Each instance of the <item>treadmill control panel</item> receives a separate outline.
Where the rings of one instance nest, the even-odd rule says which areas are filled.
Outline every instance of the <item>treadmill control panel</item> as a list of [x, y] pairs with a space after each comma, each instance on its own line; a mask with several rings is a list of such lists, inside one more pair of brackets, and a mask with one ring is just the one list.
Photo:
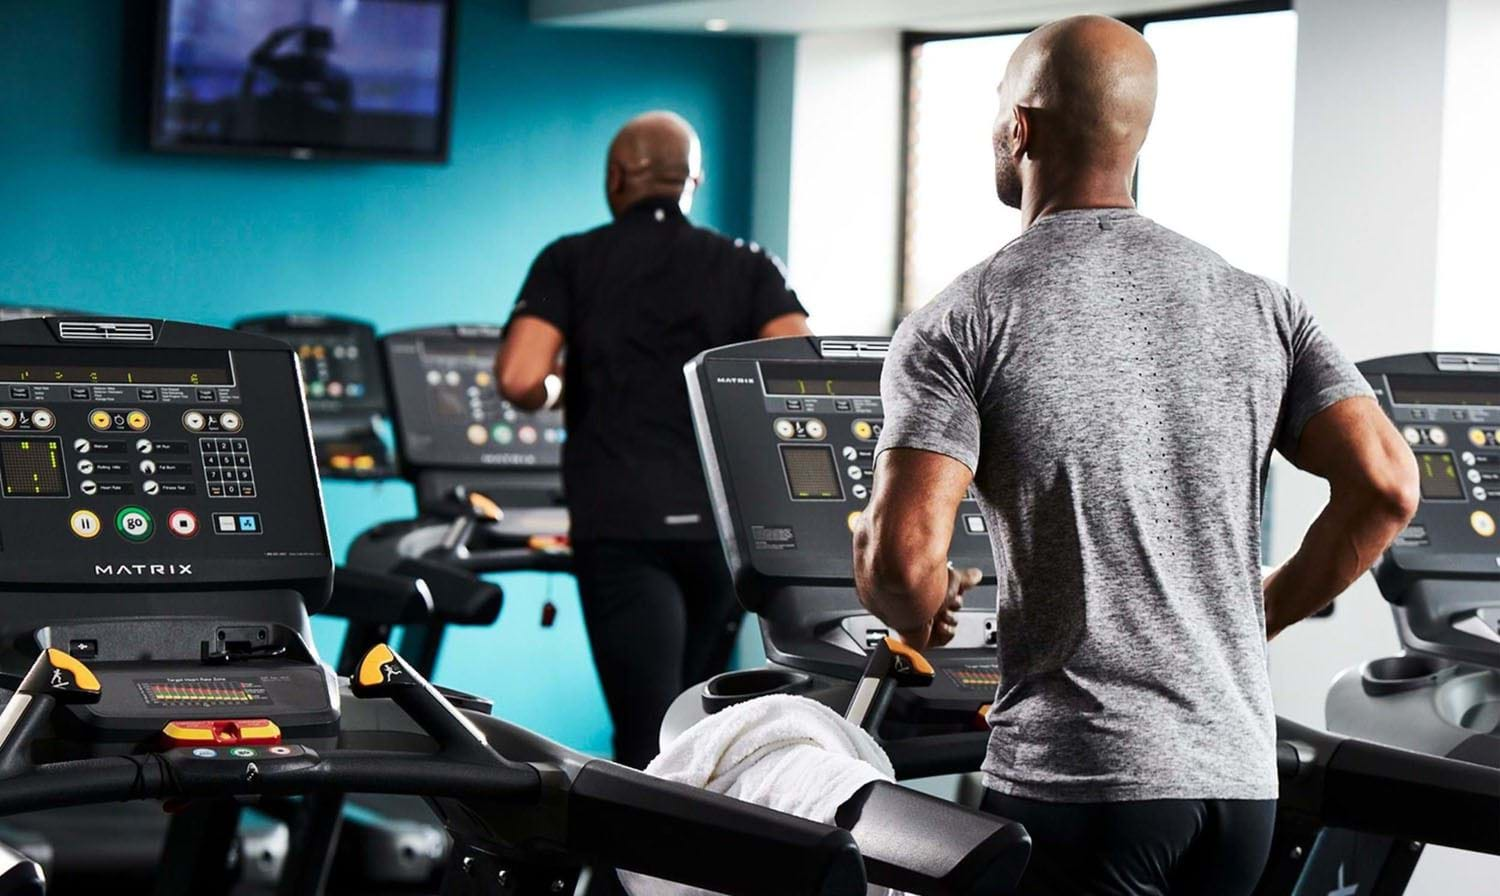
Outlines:
[[560, 466], [562, 446], [566, 438], [561, 411], [530, 413], [518, 410], [500, 397], [492, 369], [503, 335], [499, 328], [486, 326], [453, 326], [389, 333], [381, 342], [390, 382], [397, 443], [403, 462], [418, 468], [523, 469], [555, 469]]
[[145, 585], [196, 588], [212, 583], [283, 579], [292, 570], [311, 578], [328, 575], [329, 549], [314, 472], [306, 460], [307, 429], [298, 396], [292, 356], [278, 343], [189, 325], [138, 320], [64, 318], [0, 323], [0, 586], [45, 583], [59, 587], [114, 588]]
[[1378, 359], [1358, 365], [1415, 456], [1420, 478], [1419, 512], [1391, 549], [1391, 557], [1405, 569], [1500, 574], [1500, 418], [1500, 355], [1431, 353]]
[[[888, 340], [796, 338], [747, 343], [706, 352], [689, 365], [688, 374], [696, 427], [715, 510], [743, 601], [755, 610], [757, 583], [828, 580], [852, 582], [851, 530], [869, 500], [874, 472], [874, 453], [884, 420], [878, 382]], [[960, 504], [950, 556], [955, 564], [993, 570], [993, 556], [985, 522], [976, 503], [970, 498]]]
[[267, 335], [286, 342], [298, 356], [306, 403], [311, 418], [320, 475], [335, 478], [367, 479], [389, 477], [395, 473], [389, 449], [375, 429], [375, 421], [388, 415], [385, 385], [373, 326], [358, 320], [318, 315], [280, 315], [245, 319], [236, 323], [235, 329]]

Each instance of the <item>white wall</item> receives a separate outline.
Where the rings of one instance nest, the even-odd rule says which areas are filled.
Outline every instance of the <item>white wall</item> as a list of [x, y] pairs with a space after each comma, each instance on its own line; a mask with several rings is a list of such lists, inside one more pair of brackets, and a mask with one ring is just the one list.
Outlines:
[[796, 50], [787, 264], [793, 284], [811, 313], [811, 325], [819, 333], [860, 335], [890, 332], [896, 299], [896, 277], [899, 246], [899, 184], [903, 72], [899, 34], [892, 30], [810, 35], [798, 38]]

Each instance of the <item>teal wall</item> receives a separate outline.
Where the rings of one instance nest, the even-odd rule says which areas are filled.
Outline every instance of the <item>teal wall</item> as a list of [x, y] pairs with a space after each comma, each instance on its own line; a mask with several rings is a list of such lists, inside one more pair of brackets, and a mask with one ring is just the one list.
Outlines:
[[[625, 117], [648, 108], [673, 107], [699, 126], [709, 173], [694, 217], [731, 234], [747, 234], [756, 78], [756, 44], [745, 38], [545, 29], [526, 22], [523, 0], [467, 0], [461, 2], [451, 160], [447, 165], [360, 164], [158, 155], [144, 151], [150, 2], [146, 0], [4, 0], [0, 54], [0, 301], [227, 324], [239, 316], [265, 312], [322, 311], [361, 315], [386, 330], [455, 320], [502, 321], [532, 257], [549, 239], [605, 221], [601, 165], [608, 140]], [[561, 577], [518, 575], [504, 578], [509, 603], [494, 629], [450, 633], [437, 680], [493, 696], [499, 713], [585, 750], [608, 751], [608, 722], [586, 646], [572, 581]], [[332, 483], [326, 490], [329, 526], [339, 552], [365, 525], [413, 513], [411, 491], [402, 482], [375, 486]], [[324, 656], [335, 656], [339, 626], [321, 622], [316, 627]], [[561, 610], [555, 628], [540, 629], [540, 608], [550, 593]]]

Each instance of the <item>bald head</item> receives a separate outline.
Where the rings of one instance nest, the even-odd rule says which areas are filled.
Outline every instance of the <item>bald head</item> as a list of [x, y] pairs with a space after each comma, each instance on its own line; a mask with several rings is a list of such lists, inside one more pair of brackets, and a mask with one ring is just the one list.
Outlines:
[[616, 216], [641, 199], [661, 197], [680, 201], [686, 212], [702, 175], [702, 152], [698, 136], [690, 124], [680, 116], [668, 111], [652, 111], [637, 116], [626, 123], [611, 142], [607, 159], [606, 193], [612, 211]]
[[1010, 59], [1000, 86], [1000, 111], [996, 124], [997, 188], [1006, 203], [1020, 207], [1023, 181], [1019, 168], [1027, 162], [1036, 162], [1073, 176], [1104, 181], [1129, 180], [1154, 113], [1157, 81], [1155, 55], [1140, 33], [1116, 19], [1091, 15], [1067, 18], [1045, 25], [1028, 35]]

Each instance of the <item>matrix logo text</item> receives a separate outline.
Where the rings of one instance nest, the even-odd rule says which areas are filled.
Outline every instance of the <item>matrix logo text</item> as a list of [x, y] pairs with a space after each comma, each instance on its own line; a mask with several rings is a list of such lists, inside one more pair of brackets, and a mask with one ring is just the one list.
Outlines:
[[189, 576], [193, 574], [191, 564], [96, 564], [94, 570], [96, 575], [107, 576], [163, 576], [167, 575], [182, 576]]

